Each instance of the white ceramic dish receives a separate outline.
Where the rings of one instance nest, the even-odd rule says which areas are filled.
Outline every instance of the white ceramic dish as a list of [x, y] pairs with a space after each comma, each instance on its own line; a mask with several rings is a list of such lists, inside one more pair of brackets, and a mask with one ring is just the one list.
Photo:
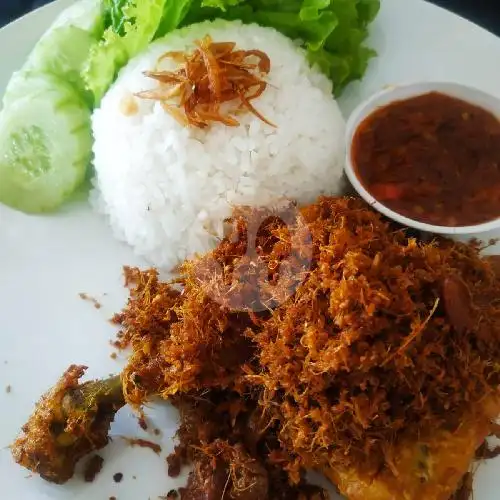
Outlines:
[[500, 99], [490, 94], [469, 86], [452, 82], [418, 82], [409, 84], [389, 86], [376, 93], [357, 107], [350, 116], [347, 123], [346, 138], [347, 145], [345, 171], [351, 183], [361, 197], [374, 208], [402, 225], [412, 227], [419, 230], [437, 234], [454, 235], [472, 235], [500, 229], [500, 217], [494, 220], [471, 226], [459, 226], [455, 227], [439, 226], [426, 223], [406, 217], [392, 210], [376, 199], [361, 183], [356, 173], [352, 158], [352, 140], [358, 128], [366, 118], [378, 109], [392, 103], [432, 92], [437, 92], [458, 98], [487, 110], [500, 118]]
[[[118, 437], [103, 451], [106, 466], [93, 484], [87, 484], [76, 478], [63, 487], [49, 485], [37, 477], [29, 477], [26, 471], [14, 464], [7, 448], [32, 410], [34, 403], [71, 363], [89, 365], [88, 378], [100, 378], [119, 371], [124, 359], [112, 361], [109, 340], [115, 336], [115, 328], [106, 320], [123, 306], [126, 297], [121, 275], [122, 265], [146, 265], [131, 250], [114, 239], [104, 220], [92, 212], [85, 199], [52, 216], [28, 216], [0, 206], [0, 406], [1, 410], [0, 441], [0, 477], [2, 500], [105, 500], [114, 495], [119, 500], [153, 500], [183, 482], [184, 477], [175, 482], [167, 477], [164, 457], [172, 448], [171, 438], [177, 426], [176, 413], [164, 406], [151, 406], [147, 411], [154, 426], [163, 429], [161, 443], [164, 449], [161, 459], [149, 450], [128, 448]], [[473, 86], [500, 97], [500, 40], [470, 23], [421, 0], [382, 0], [382, 10], [372, 29], [371, 43], [380, 55], [373, 61], [364, 80], [349, 87], [339, 101], [346, 116], [368, 97], [388, 85], [416, 81], [454, 81]], [[0, 93], [14, 70], [20, 67], [35, 42], [63, 8], [71, 4], [73, 0], [61, 0], [29, 15], [0, 31]], [[474, 500], [498, 500], [500, 488], [500, 460], [493, 460], [481, 466], [475, 475]], [[113, 428], [113, 435], [144, 435], [127, 409], [123, 409]], [[78, 297], [78, 292], [86, 292], [99, 300], [103, 306], [99, 311]], [[121, 484], [114, 484], [112, 475], [121, 471], [125, 476]], [[500, 246], [493, 246], [490, 251], [500, 254]], [[499, 236], [493, 232], [482, 236], [486, 238]], [[3, 388], [13, 386], [8, 395]], [[332, 499], [338, 499], [331, 488]]]

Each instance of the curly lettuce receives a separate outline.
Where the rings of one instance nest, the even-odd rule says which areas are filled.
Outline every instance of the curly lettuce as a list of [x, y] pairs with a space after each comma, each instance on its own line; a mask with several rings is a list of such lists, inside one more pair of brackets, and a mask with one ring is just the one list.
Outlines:
[[368, 27], [378, 14], [380, 7], [380, 0], [197, 0], [185, 20], [184, 24], [220, 17], [233, 20], [240, 19], [246, 23], [254, 22], [261, 25], [274, 28], [293, 39], [299, 40], [303, 48], [307, 51], [310, 62], [317, 65], [332, 80], [335, 94], [339, 95], [349, 83], [364, 76], [369, 62], [377, 53], [364, 44], [368, 36]]
[[311, 64], [315, 64], [332, 80], [335, 94], [339, 95], [350, 82], [362, 78], [366, 71], [370, 59], [376, 55], [374, 51], [365, 45], [369, 24], [375, 19], [380, 7], [380, 0], [103, 0], [105, 4], [105, 17], [106, 27], [99, 44], [95, 46], [89, 56], [84, 74], [85, 81], [98, 102], [115, 79], [118, 72], [129, 60], [145, 48], [153, 40], [161, 37], [178, 28], [198, 22], [220, 18], [258, 24], [274, 28], [291, 38], [297, 40], [306, 51]]
[[91, 50], [83, 72], [84, 79], [89, 90], [94, 94], [95, 102], [98, 103], [116, 77], [120, 69], [133, 57], [146, 48], [153, 39], [157, 31], [167, 3], [172, 0], [106, 0], [105, 18], [108, 25], [103, 34], [99, 43]]

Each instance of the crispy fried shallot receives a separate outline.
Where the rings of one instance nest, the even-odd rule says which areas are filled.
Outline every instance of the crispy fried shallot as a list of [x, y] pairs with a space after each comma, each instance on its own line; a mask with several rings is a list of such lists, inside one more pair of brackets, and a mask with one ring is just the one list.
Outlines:
[[[270, 72], [271, 64], [268, 55], [259, 50], [237, 50], [235, 42], [214, 42], [208, 35], [196, 43], [196, 48], [192, 53], [177, 52], [168, 52], [161, 56], [157, 64], [168, 58], [181, 66], [175, 71], [165, 71], [161, 70], [145, 71], [145, 75], [157, 81], [160, 85], [156, 89], [139, 92], [136, 96], [145, 99], [160, 101], [163, 108], [184, 126], [207, 128], [211, 122], [219, 122], [232, 127], [238, 126], [239, 122], [235, 116], [246, 109], [270, 126], [276, 127], [253, 107], [252, 101], [261, 96], [266, 89], [268, 84], [261, 78]], [[222, 109], [222, 104], [229, 104]]]

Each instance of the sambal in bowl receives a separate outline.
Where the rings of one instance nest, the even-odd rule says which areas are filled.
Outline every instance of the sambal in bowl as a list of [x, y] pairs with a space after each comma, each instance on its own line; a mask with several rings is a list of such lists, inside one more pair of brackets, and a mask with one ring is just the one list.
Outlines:
[[386, 88], [363, 103], [352, 114], [347, 125], [347, 147], [346, 174], [361, 197], [381, 213], [406, 226], [433, 233], [463, 235], [485, 232], [500, 228], [500, 99], [481, 91], [461, 84], [440, 82], [427, 82]]

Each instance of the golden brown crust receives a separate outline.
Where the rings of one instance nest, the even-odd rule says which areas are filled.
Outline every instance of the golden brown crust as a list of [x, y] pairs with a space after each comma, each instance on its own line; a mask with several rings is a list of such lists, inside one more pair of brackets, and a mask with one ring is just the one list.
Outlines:
[[23, 427], [23, 433], [11, 446], [12, 454], [16, 462], [51, 482], [62, 484], [73, 476], [76, 463], [84, 456], [92, 451], [104, 447], [108, 442], [108, 430], [116, 412], [124, 403], [119, 378], [80, 384], [79, 380], [84, 374], [87, 367], [71, 365], [55, 386], [41, 398], [29, 420]]
[[429, 439], [422, 439], [417, 442], [401, 442], [398, 446], [391, 449], [388, 467], [379, 474], [369, 475], [362, 475], [355, 468], [347, 469], [338, 468], [324, 470], [325, 474], [338, 485], [340, 491], [350, 500], [413, 500], [423, 498], [427, 500], [449, 500], [457, 490], [457, 486], [473, 461], [478, 446], [490, 432], [490, 424], [488, 420], [478, 421], [465, 419], [458, 429], [453, 433], [445, 431], [432, 432]]
[[[408, 499], [446, 500], [459, 483], [499, 409], [498, 390], [500, 379], [500, 326], [499, 279], [491, 260], [480, 258], [480, 247], [439, 239], [424, 244], [382, 218], [359, 200], [348, 198], [324, 198], [294, 214], [295, 220], [283, 225], [277, 211], [238, 209], [232, 219], [232, 232], [210, 253], [183, 265], [176, 283], [162, 283], [156, 271], [125, 270], [131, 296], [127, 306], [116, 319], [122, 326], [119, 346], [131, 346], [132, 354], [122, 376], [126, 401], [137, 407], [156, 395], [169, 399], [195, 394], [208, 399], [215, 392], [226, 417], [237, 418], [239, 403], [258, 408], [262, 429], [272, 429], [272, 446], [259, 458], [286, 471], [290, 482], [299, 484], [306, 467], [325, 471], [351, 499], [366, 498], [389, 500], [403, 490]], [[221, 438], [220, 415], [213, 415], [211, 443]], [[57, 400], [68, 385], [63, 381], [49, 397]], [[254, 234], [248, 228], [264, 221]], [[50, 405], [42, 399], [41, 409]]]
[[[270, 417], [283, 423], [279, 435], [282, 444], [295, 458], [287, 467], [293, 480], [302, 467], [321, 468], [355, 466], [361, 473], [372, 474], [388, 467], [391, 453], [401, 440], [414, 440], [432, 428], [455, 433], [466, 414], [481, 422], [487, 417], [481, 402], [496, 392], [500, 379], [500, 307], [490, 299], [498, 296], [500, 285], [490, 262], [481, 258], [478, 247], [440, 239], [423, 244], [395, 227], [358, 200], [347, 198], [322, 198], [315, 204], [302, 209], [294, 227], [284, 227], [272, 219], [259, 230], [256, 255], [248, 255], [246, 226], [263, 215], [252, 210], [239, 210], [234, 217], [235, 232], [210, 254], [184, 264], [180, 273], [185, 292], [171, 300], [171, 288], [158, 283], [146, 272], [133, 290], [131, 301], [123, 313], [124, 339], [132, 342], [134, 353], [125, 372], [128, 400], [139, 405], [153, 392], [168, 396], [205, 388], [235, 389], [243, 394], [253, 394]], [[286, 301], [286, 288], [295, 284], [288, 280], [269, 279], [292, 250], [291, 235], [303, 235], [305, 226], [312, 240], [312, 266], [300, 275], [294, 295]], [[257, 283], [260, 287], [259, 301], [277, 304], [271, 312], [233, 311], [227, 290], [237, 290], [242, 304], [249, 304]], [[307, 238], [301, 236], [290, 268], [299, 270], [300, 256], [306, 254]], [[234, 352], [241, 342], [246, 346], [236, 364], [223, 364], [227, 352]], [[162, 322], [158, 322], [155, 304], [164, 304]], [[244, 268], [247, 280], [230, 281]]]

